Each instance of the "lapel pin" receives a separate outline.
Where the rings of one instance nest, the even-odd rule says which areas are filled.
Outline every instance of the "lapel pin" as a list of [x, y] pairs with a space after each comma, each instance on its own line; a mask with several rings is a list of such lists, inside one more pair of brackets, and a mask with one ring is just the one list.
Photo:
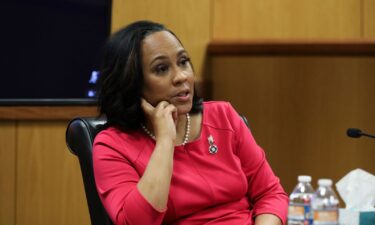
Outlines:
[[211, 134], [208, 138], [209, 146], [209, 153], [212, 154], [216, 154], [218, 150], [218, 148], [215, 144], [214, 141], [214, 139]]

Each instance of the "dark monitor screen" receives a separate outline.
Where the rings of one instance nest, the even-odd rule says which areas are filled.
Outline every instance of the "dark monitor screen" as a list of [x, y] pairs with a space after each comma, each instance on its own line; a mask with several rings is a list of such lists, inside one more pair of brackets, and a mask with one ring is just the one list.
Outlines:
[[106, 0], [13, 0], [3, 5], [3, 12], [0, 18], [2, 25], [2, 48], [2, 68], [0, 86], [0, 100], [25, 99], [35, 100], [40, 99], [83, 99], [95, 97], [89, 89], [91, 85], [89, 81], [99, 68], [102, 48], [110, 33], [111, 1]]

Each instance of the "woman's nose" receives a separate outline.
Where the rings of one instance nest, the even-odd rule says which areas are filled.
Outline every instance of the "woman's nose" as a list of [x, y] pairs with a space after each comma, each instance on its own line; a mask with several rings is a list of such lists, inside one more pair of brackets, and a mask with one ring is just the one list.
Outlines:
[[179, 69], [177, 69], [173, 78], [173, 83], [176, 84], [184, 83], [187, 79], [188, 75], [186, 71]]

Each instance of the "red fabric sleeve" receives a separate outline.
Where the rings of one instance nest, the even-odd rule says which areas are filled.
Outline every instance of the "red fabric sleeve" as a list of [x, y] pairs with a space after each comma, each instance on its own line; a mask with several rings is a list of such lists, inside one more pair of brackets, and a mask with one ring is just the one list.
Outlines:
[[106, 210], [113, 222], [117, 225], [148, 224], [153, 225], [157, 225], [161, 224], [166, 210], [162, 212], [157, 211], [141, 194], [136, 186], [140, 178], [140, 176], [132, 165], [132, 163], [117, 150], [124, 147], [123, 141], [114, 139], [111, 134], [111, 130], [99, 133], [95, 140], [93, 150], [93, 162], [95, 179], [98, 192], [102, 202]]
[[236, 133], [237, 153], [241, 161], [242, 168], [246, 175], [248, 180], [248, 197], [253, 206], [254, 216], [266, 213], [274, 214], [280, 218], [284, 224], [286, 223], [288, 206], [288, 196], [283, 189], [281, 185], [278, 177], [276, 177], [266, 159], [264, 151], [256, 143], [249, 129], [230, 104], [228, 104], [228, 110], [233, 121], [233, 127]]

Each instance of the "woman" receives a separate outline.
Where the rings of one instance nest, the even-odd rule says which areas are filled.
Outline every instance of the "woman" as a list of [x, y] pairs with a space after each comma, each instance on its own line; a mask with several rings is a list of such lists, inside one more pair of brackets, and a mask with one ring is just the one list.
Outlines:
[[104, 206], [112, 220], [116, 224], [187, 224], [210, 224], [214, 225], [225, 224], [258, 224], [276, 225], [285, 223], [287, 211], [287, 196], [266, 160], [263, 150], [256, 144], [249, 130], [229, 103], [223, 102], [202, 102], [197, 96], [194, 90], [194, 71], [188, 54], [177, 37], [162, 25], [147, 21], [140, 21], [129, 25], [112, 36], [106, 48], [101, 76], [101, 88], [99, 96], [100, 112], [108, 117], [107, 128], [98, 134], [94, 143], [93, 162], [97, 189]]

